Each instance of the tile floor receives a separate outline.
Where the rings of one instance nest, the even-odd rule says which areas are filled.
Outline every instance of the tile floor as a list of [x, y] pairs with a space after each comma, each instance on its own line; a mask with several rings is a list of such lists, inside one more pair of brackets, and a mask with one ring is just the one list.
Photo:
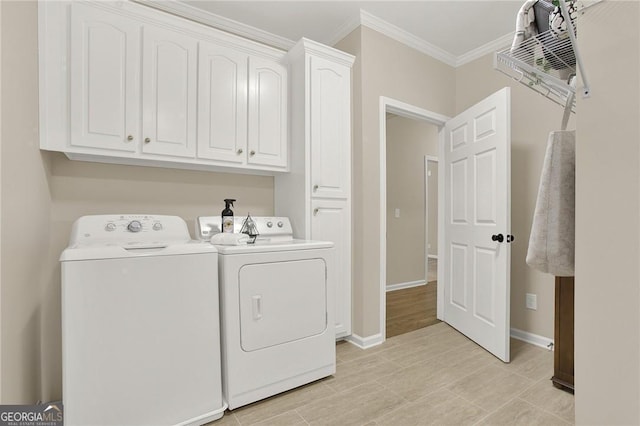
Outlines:
[[335, 375], [308, 385], [226, 413], [223, 418], [210, 424], [215, 426], [240, 425], [371, 425], [566, 425], [574, 423], [574, 396], [554, 388], [549, 380], [553, 369], [553, 353], [517, 340], [511, 341], [512, 363], [504, 364], [443, 322], [436, 325], [391, 338], [382, 345], [365, 351], [345, 342], [337, 343], [337, 371]]

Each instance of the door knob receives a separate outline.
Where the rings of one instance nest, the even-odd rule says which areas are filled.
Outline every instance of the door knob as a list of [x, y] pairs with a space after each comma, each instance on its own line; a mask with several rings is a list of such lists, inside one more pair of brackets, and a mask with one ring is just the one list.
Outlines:
[[507, 235], [506, 240], [507, 243], [513, 242], [515, 240], [515, 236], [513, 235]]
[[498, 234], [496, 235], [492, 235], [492, 241], [499, 241], [497, 242], [502, 243], [504, 241], [504, 237], [503, 234]]
[[147, 137], [147, 138], [144, 139], [144, 142], [147, 144], [151, 142], [151, 139]]
[[241, 148], [237, 150], [237, 154], [239, 155], [243, 153], [243, 149]]
[[250, 156], [253, 156], [257, 153], [253, 150], [250, 151]]
[[131, 135], [128, 135], [127, 137], [127, 141], [131, 141], [135, 138]]

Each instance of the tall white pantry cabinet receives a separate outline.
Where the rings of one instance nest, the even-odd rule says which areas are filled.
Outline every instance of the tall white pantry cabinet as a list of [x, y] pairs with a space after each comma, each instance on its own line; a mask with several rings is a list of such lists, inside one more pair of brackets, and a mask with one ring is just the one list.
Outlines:
[[297, 238], [332, 241], [335, 245], [335, 253], [338, 279], [336, 291], [335, 317], [336, 321], [336, 337], [341, 338], [351, 334], [351, 148], [351, 68], [355, 58], [351, 55], [303, 38], [289, 52], [287, 56], [290, 68], [290, 173], [275, 176], [275, 199], [276, 215], [290, 216]]

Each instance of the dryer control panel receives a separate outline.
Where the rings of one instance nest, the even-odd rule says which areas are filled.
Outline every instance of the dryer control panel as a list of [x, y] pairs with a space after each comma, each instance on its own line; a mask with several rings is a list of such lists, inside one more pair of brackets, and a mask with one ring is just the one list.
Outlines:
[[[259, 233], [257, 240], [285, 241], [293, 239], [293, 232], [291, 223], [288, 217], [260, 216], [251, 216]], [[197, 218], [196, 223], [196, 238], [203, 240], [209, 240], [213, 235], [221, 232], [221, 216], [202, 216]], [[234, 233], [239, 233], [241, 229], [246, 216], [234, 216]]]
[[185, 221], [177, 216], [133, 214], [122, 214], [120, 215], [98, 215], [84, 216], [75, 221], [73, 226], [70, 239], [70, 246], [81, 244], [103, 244], [111, 242], [126, 243], [135, 242], [139, 243], [165, 241], [182, 241], [191, 240]]

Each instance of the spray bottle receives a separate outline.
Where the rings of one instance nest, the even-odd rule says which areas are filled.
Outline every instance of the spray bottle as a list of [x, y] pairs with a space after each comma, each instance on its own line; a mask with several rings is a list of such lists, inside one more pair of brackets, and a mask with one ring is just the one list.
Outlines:
[[222, 232], [227, 233], [234, 233], [234, 214], [230, 207], [237, 200], [233, 199], [225, 199], [225, 209], [221, 212], [222, 224]]

